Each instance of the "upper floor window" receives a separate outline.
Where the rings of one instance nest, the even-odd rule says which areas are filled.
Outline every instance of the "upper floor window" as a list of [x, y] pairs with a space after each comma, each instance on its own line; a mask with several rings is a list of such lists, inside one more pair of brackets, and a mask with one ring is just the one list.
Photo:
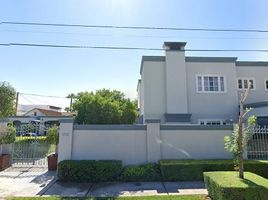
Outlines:
[[268, 90], [268, 79], [266, 79], [265, 82], [265, 89]]
[[216, 75], [197, 75], [197, 92], [207, 92], [212, 93], [226, 92], [225, 79], [225, 77], [224, 76]]
[[248, 88], [250, 84], [250, 89], [255, 89], [255, 82], [254, 78], [238, 78], [238, 89], [242, 90], [243, 89], [248, 89]]

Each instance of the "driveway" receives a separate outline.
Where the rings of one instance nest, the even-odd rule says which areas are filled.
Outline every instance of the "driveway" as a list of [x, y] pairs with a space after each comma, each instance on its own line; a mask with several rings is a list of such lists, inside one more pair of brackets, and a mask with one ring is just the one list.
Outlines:
[[49, 186], [54, 182], [56, 174], [56, 172], [48, 172], [46, 168], [20, 167], [11, 167], [1, 172], [0, 173], [0, 198], [2, 198], [10, 196], [29, 196], [42, 195]]

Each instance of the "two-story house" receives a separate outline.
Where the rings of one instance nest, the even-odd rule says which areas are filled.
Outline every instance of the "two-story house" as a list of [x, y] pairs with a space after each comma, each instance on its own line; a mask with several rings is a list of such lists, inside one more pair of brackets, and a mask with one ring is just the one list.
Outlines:
[[268, 125], [268, 62], [251, 62], [237, 61], [237, 57], [186, 57], [184, 49], [186, 44], [185, 42], [164, 42], [165, 56], [143, 56], [141, 62], [141, 66], [140, 70], [141, 78], [138, 82], [137, 90], [138, 94], [138, 101], [140, 116], [139, 122], [142, 123], [149, 119], [160, 119], [162, 123], [198, 124], [211, 125], [223, 125], [237, 121], [239, 110], [239, 100], [241, 92], [246, 89], [251, 81], [251, 88], [245, 106], [253, 108], [250, 114], [255, 114], [258, 118], [258, 123], [262, 125]]

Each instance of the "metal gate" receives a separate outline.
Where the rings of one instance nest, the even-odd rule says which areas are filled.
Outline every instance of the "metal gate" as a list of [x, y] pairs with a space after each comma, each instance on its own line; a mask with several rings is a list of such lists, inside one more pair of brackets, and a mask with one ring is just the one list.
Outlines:
[[261, 127], [255, 127], [251, 132], [251, 137], [248, 143], [247, 150], [248, 159], [257, 159], [268, 160], [268, 127], [264, 126], [264, 127], [259, 126]]
[[47, 166], [47, 155], [53, 152], [55, 152], [55, 145], [53, 145], [49, 144], [46, 140], [46, 136], [44, 135], [39, 135], [40, 130], [42, 129], [42, 133], [46, 133], [47, 129], [48, 128], [42, 127], [42, 128], [38, 126], [31, 124], [25, 124], [27, 125], [22, 125], [16, 129], [17, 131], [17, 135], [15, 143], [13, 144], [12, 151], [12, 165], [17, 167], [18, 166], [24, 167], [25, 166]]

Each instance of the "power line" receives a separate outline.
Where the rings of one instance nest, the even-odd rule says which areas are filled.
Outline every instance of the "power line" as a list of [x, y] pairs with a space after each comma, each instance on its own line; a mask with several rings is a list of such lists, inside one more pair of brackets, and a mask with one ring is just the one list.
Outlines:
[[[120, 37], [125, 37], [144, 38], [177, 38], [196, 39], [216, 39], [235, 40], [241, 39], [245, 40], [249, 40], [253, 39], [260, 40], [267, 40], [268, 38], [268, 37], [214, 37], [194, 36], [187, 36], [179, 35], [181, 36], [175, 35], [147, 35], [127, 34], [122, 34], [124, 35], [119, 35]], [[67, 35], [78, 35], [94, 37], [114, 37], [118, 36], [118, 35], [112, 34], [100, 34], [84, 33], [72, 32], [52, 31], [40, 31], [30, 30], [32, 31], [26, 30], [19, 30], [5, 29], [1, 31], [9, 32], [24, 33], [29, 33], [48, 34]]]
[[19, 94], [21, 94], [25, 96], [25, 95], [34, 96], [44, 97], [55, 98], [60, 98], [69, 99], [67, 97], [57, 96], [44, 95], [31, 93], [24, 93], [20, 92]]
[[27, 22], [7, 21], [2, 21], [0, 24], [15, 25], [37, 26], [46, 26], [67, 27], [72, 27], [89, 28], [93, 28], [114, 29], [122, 29], [143, 30], [156, 30], [177, 31], [195, 31], [216, 32], [239, 32], [260, 33], [268, 33], [268, 30], [256, 29], [227, 29], [207, 28], [195, 28], [175, 27], [162, 27], [142, 26], [123, 26], [105, 25], [101, 25], [81, 24], [74, 24], [54, 23], [47, 23], [31, 22]]
[[[48, 44], [44, 44], [26, 43], [0, 43], [0, 46], [8, 47], [13, 46], [35, 47], [55, 48], [61, 48], [80, 49], [97, 49], [116, 50], [136, 50], [155, 51], [163, 51], [166, 49], [160, 48], [155, 48], [135, 47], [129, 47], [109, 46], [95, 46], [75, 45], [64, 45]], [[268, 49], [185, 49], [180, 51], [195, 52], [268, 52]]]

